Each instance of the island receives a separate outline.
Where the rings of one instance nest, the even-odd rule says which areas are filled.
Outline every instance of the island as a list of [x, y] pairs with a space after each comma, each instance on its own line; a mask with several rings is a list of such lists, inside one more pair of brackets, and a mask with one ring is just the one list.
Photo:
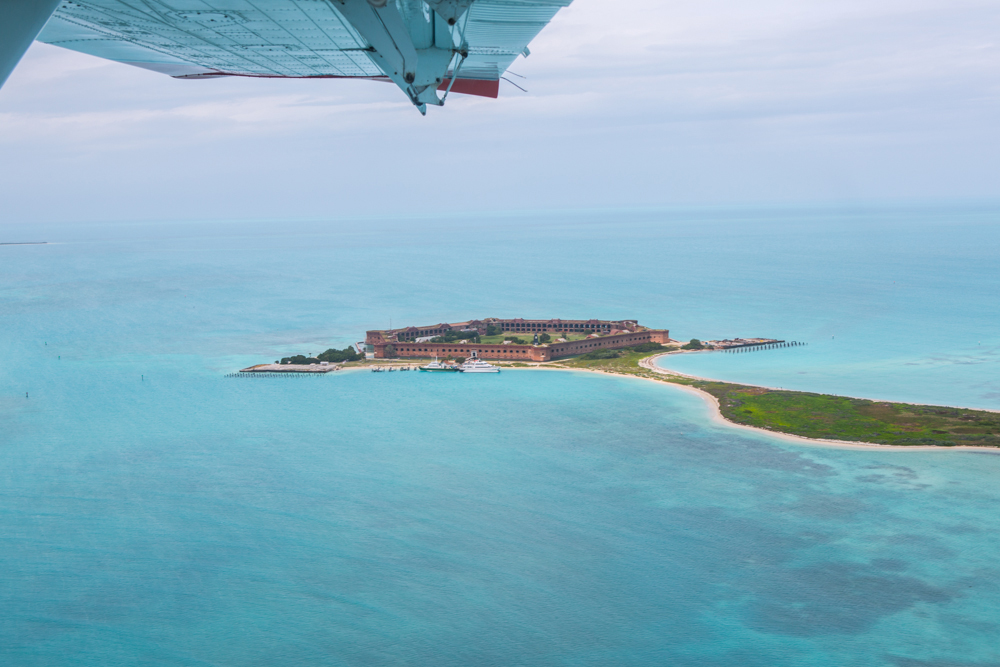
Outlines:
[[700, 353], [735, 353], [756, 349], [803, 345], [799, 342], [767, 338], [740, 338], [683, 342], [671, 339], [668, 330], [645, 327], [635, 320], [486, 318], [461, 322], [367, 331], [364, 341], [343, 350], [331, 349], [317, 357], [295, 356], [243, 369], [239, 374], [288, 373], [322, 373], [342, 367], [381, 366], [404, 368], [401, 364], [437, 358], [454, 360], [475, 357], [499, 361], [504, 368], [595, 372], [661, 382], [699, 393], [714, 406], [718, 417], [730, 425], [827, 444], [908, 447], [1000, 447], [1000, 412], [957, 407], [909, 404], [763, 387], [689, 376], [658, 367], [656, 358], [671, 354]]

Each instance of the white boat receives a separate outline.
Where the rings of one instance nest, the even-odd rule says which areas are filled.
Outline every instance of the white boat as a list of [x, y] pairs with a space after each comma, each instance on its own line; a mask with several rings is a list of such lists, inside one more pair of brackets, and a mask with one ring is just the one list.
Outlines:
[[459, 369], [452, 365], [441, 364], [435, 356], [434, 361], [427, 364], [427, 365], [420, 367], [419, 371], [438, 372], [453, 372], [459, 370]]
[[465, 373], [496, 373], [501, 372], [499, 368], [488, 363], [478, 358], [474, 357], [474, 358], [469, 359], [459, 366], [458, 370]]

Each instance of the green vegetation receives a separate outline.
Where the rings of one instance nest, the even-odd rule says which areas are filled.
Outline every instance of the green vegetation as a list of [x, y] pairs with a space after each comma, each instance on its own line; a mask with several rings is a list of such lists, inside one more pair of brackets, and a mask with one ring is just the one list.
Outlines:
[[360, 353], [352, 346], [348, 346], [343, 350], [329, 349], [317, 357], [321, 361], [327, 361], [333, 363], [337, 363], [347, 361], [356, 361], [364, 358], [364, 355]]
[[489, 323], [486, 328], [486, 336], [502, 336], [503, 332], [502, 328]]
[[620, 350], [602, 348], [583, 354], [578, 358], [582, 360], [600, 360], [617, 358], [624, 353], [624, 349]]
[[525, 345], [530, 343], [528, 341], [516, 336], [505, 336], [503, 341], [508, 341], [516, 345]]
[[686, 350], [699, 350], [704, 349], [704, 346], [699, 339], [691, 339], [690, 342], [681, 347]]
[[636, 376], [698, 388], [717, 398], [724, 418], [736, 423], [809, 438], [906, 446], [927, 445], [947, 447], [961, 445], [1000, 447], [1000, 413], [969, 409], [885, 402], [811, 393], [770, 389], [723, 382], [693, 379], [657, 373], [640, 366], [639, 362], [649, 353], [630, 351], [613, 358], [592, 358], [591, 353], [553, 364], [564, 367], [589, 369]]
[[615, 350], [619, 354], [614, 357], [595, 359], [587, 359], [588, 354], [566, 359], [557, 360], [552, 364], [564, 367], [632, 374], [641, 374], [645, 370], [638, 366], [639, 360], [649, 356], [649, 352], [634, 352], [630, 349]]
[[673, 348], [665, 348], [662, 344], [654, 342], [646, 342], [648, 343], [643, 343], [633, 346], [629, 349], [636, 352], [660, 352]]
[[308, 365], [314, 363], [319, 363], [320, 359], [313, 357], [307, 357], [303, 355], [294, 355], [296, 356], [282, 358], [278, 363], [283, 364]]
[[317, 364], [324, 361], [332, 363], [337, 363], [349, 361], [356, 361], [364, 358], [364, 355], [357, 352], [354, 347], [349, 346], [343, 350], [329, 349], [316, 357], [307, 357], [303, 355], [297, 355], [283, 358], [275, 363], [300, 365]]
[[975, 410], [874, 401], [802, 392], [775, 390], [716, 382], [692, 381], [694, 385], [717, 397], [725, 417], [738, 423], [814, 438], [843, 440], [898, 445], [929, 445], [946, 446], [965, 445], [1000, 446], [1000, 414]]
[[396, 347], [392, 344], [388, 344], [385, 348], [385, 356], [389, 358], [396, 358], [398, 355]]
[[[494, 334], [489, 333], [490, 329], [488, 327], [486, 336], [482, 336], [479, 342], [483, 344], [499, 344], [509, 337], [524, 337], [528, 343], [533, 341], [533, 332], [528, 332], [522, 331], [514, 332], [508, 331], [504, 332], [494, 329], [498, 332]], [[550, 333], [539, 333], [539, 340], [540, 344], [556, 342], [559, 338], [564, 338], [568, 341], [582, 340], [587, 337], [581, 333], [564, 334], [560, 333], [548, 334]]]
[[614, 349], [604, 348], [595, 350], [579, 356], [578, 359], [586, 361], [611, 359], [635, 353], [645, 353], [663, 351], [666, 349], [659, 343], [652, 342], [648, 342], [629, 347]]
[[471, 343], [480, 343], [480, 337], [477, 331], [473, 331], [461, 332], [455, 331], [447, 331], [444, 335], [433, 338], [430, 342], [433, 343], [451, 343], [463, 340], [467, 340]]

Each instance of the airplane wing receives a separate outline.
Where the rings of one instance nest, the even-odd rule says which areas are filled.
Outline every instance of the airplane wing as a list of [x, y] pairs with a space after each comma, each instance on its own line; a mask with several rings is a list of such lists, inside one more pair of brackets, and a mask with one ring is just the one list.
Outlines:
[[[36, 34], [39, 41], [182, 78], [194, 79], [227, 76], [299, 78], [359, 78], [394, 82], [423, 114], [428, 104], [441, 106], [450, 92], [497, 97], [500, 78], [518, 55], [528, 55], [528, 44], [561, 9], [573, 0], [0, 0], [0, 85], [24, 51], [10, 57], [5, 52], [27, 46]], [[3, 45], [8, 30], [12, 37], [9, 44]]]

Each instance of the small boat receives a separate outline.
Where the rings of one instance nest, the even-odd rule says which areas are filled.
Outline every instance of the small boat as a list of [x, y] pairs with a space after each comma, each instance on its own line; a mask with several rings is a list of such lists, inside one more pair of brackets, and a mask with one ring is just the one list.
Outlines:
[[453, 372], [459, 370], [456, 366], [453, 365], [441, 364], [438, 360], [436, 356], [434, 360], [426, 365], [419, 368], [420, 371], [437, 372]]
[[500, 371], [499, 367], [490, 364], [478, 358], [474, 357], [463, 363], [458, 369], [459, 370], [464, 373], [499, 373]]

